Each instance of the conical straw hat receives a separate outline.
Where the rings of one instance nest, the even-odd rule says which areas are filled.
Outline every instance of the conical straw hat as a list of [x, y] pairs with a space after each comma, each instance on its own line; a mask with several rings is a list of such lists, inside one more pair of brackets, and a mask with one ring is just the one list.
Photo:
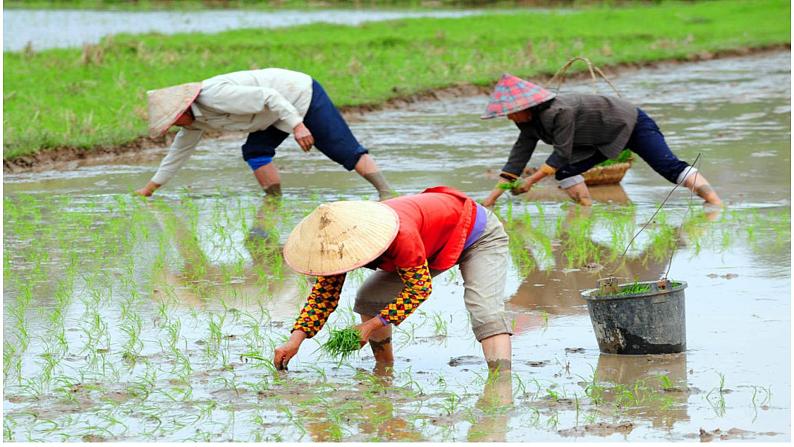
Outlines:
[[297, 272], [318, 276], [327, 276], [347, 272], [367, 264], [385, 252], [396, 236], [399, 226], [398, 216], [394, 210], [385, 204], [369, 201], [340, 201], [321, 205], [299, 223], [290, 234], [284, 248], [284, 256], [287, 264]]
[[520, 111], [537, 105], [550, 100], [557, 95], [535, 84], [512, 75], [505, 73], [495, 87], [490, 97], [490, 101], [487, 106], [486, 111], [481, 117], [483, 119], [488, 119]]
[[162, 135], [171, 127], [181, 114], [185, 112], [198, 96], [201, 90], [201, 83], [189, 83], [156, 90], [147, 91], [149, 123], [149, 132], [152, 137], [157, 137]]

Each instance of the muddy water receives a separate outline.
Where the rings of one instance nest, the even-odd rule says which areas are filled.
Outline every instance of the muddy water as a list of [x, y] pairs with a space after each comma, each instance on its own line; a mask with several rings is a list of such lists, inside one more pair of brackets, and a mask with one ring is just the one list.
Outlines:
[[[4, 218], [4, 438], [18, 440], [492, 440], [790, 440], [790, 53], [782, 53], [661, 67], [625, 73], [615, 80], [622, 93], [656, 118], [674, 150], [686, 160], [702, 153], [702, 169], [728, 204], [726, 211], [704, 211], [684, 192], [675, 192], [664, 212], [636, 242], [619, 274], [630, 279], [654, 280], [667, 270], [670, 249], [675, 248], [669, 277], [687, 281], [687, 352], [675, 355], [626, 357], [599, 353], [585, 305], [577, 294], [613, 268], [625, 242], [647, 220], [671, 187], [639, 161], [619, 187], [592, 189], [598, 202], [589, 213], [567, 204], [552, 184], [539, 185], [529, 198], [501, 199], [499, 211], [515, 244], [507, 287], [515, 324], [512, 374], [488, 380], [463, 306], [459, 272], [452, 271], [434, 280], [434, 295], [394, 333], [397, 362], [390, 375], [372, 374], [373, 360], [366, 352], [343, 365], [322, 357], [313, 340], [306, 343], [285, 374], [273, 374], [266, 360], [285, 336], [310, 284], [285, 268], [277, 253], [293, 223], [321, 200], [372, 196], [366, 185], [315, 153], [304, 155], [291, 143], [278, 156], [287, 195], [280, 211], [256, 197], [254, 183], [239, 157], [239, 138], [208, 141], [154, 202], [132, 200], [123, 193], [146, 182], [156, 164], [95, 165], [70, 171], [5, 177]], [[478, 121], [485, 98], [454, 98], [371, 115], [352, 126], [399, 191], [409, 194], [434, 183], [455, 186], [479, 198], [485, 196], [517, 133], [506, 121]], [[353, 272], [329, 326], [350, 324], [355, 289], [367, 272]], [[590, 91], [587, 83], [563, 87], [572, 91]], [[550, 151], [541, 144], [534, 165]]]
[[300, 11], [273, 11], [269, 12], [236, 10], [190, 11], [147, 11], [143, 12], [75, 10], [35, 10], [14, 9], [3, 11], [4, 30], [3, 35], [3, 51], [19, 51], [29, 45], [36, 50], [71, 47], [99, 42], [102, 37], [113, 34], [157, 32], [166, 34], [192, 32], [213, 33], [231, 29], [248, 28], [276, 28], [308, 24], [320, 22], [337, 24], [354, 25], [366, 22], [421, 17], [461, 17], [482, 13], [478, 11], [376, 11], [354, 10]]

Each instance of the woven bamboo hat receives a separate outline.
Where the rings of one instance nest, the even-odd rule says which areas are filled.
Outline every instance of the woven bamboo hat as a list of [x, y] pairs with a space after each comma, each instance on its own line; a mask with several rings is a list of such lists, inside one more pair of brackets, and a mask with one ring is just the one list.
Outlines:
[[533, 83], [509, 74], [505, 73], [495, 87], [490, 97], [490, 100], [485, 112], [481, 117], [483, 119], [489, 119], [499, 116], [503, 116], [529, 108], [550, 100], [557, 96], [552, 92], [547, 90]]
[[318, 276], [335, 275], [350, 271], [367, 264], [385, 252], [396, 237], [399, 226], [398, 216], [393, 209], [382, 203], [370, 201], [340, 201], [321, 205], [306, 217], [292, 230], [284, 247], [284, 256], [288, 265], [297, 272]]
[[151, 137], [158, 137], [165, 133], [174, 123], [188, 108], [193, 103], [200, 93], [202, 84], [200, 83], [189, 83], [161, 89], [147, 91], [149, 124], [149, 132]]

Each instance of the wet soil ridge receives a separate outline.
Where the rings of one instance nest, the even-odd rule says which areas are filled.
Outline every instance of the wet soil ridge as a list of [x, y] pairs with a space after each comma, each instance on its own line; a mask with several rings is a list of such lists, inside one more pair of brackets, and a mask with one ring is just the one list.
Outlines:
[[[208, 35], [118, 35], [80, 50], [27, 51], [5, 54], [4, 141], [4, 172], [29, 169], [47, 161], [83, 158], [83, 152], [118, 153], [166, 143], [141, 138], [146, 129], [145, 90], [206, 78], [224, 72], [276, 65], [306, 72], [323, 82], [335, 101], [347, 114], [364, 113], [375, 108], [390, 107], [428, 97], [484, 92], [505, 71], [535, 79], [554, 72], [572, 56], [587, 56], [599, 67], [616, 67], [653, 61], [701, 59], [790, 45], [790, 27], [784, 17], [789, 3], [775, 0], [759, 3], [732, 2], [647, 6], [615, 9], [595, 8], [578, 10], [564, 14], [527, 12], [456, 19], [410, 19], [357, 26], [312, 25], [278, 30], [240, 30]], [[611, 23], [603, 35], [589, 32], [595, 24]], [[526, 27], [527, 21], [542, 21], [547, 27]], [[37, 155], [51, 150], [58, 155]]]

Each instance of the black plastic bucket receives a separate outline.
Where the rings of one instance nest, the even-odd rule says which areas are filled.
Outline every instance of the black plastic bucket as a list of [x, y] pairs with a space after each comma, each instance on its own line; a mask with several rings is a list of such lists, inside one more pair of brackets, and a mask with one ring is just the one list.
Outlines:
[[[613, 354], [655, 354], [683, 352], [686, 348], [685, 296], [684, 290], [687, 286], [686, 282], [671, 282], [666, 288], [660, 289], [656, 281], [633, 283], [651, 285], [651, 290], [643, 293], [599, 296], [599, 289], [590, 289], [582, 292], [582, 296], [586, 301], [600, 351]], [[621, 284], [619, 290], [631, 284]]]

